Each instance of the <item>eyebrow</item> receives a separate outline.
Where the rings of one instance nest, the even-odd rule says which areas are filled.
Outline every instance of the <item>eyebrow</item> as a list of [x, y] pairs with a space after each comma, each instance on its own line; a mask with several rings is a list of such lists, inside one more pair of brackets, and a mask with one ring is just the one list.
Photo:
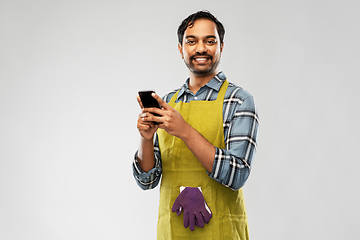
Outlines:
[[[198, 38], [194, 35], [189, 35], [185, 37], [186, 39], [191, 38]], [[208, 35], [204, 38], [206, 39], [211, 38], [216, 38], [216, 36], [212, 35]]]

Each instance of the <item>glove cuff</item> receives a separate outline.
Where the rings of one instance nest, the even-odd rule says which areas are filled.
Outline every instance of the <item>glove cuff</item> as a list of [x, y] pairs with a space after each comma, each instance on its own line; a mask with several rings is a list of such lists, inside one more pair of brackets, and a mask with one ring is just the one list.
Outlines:
[[[180, 193], [186, 188], [188, 187], [180, 186]], [[197, 187], [200, 191], [202, 194], [202, 190], [201, 187]]]

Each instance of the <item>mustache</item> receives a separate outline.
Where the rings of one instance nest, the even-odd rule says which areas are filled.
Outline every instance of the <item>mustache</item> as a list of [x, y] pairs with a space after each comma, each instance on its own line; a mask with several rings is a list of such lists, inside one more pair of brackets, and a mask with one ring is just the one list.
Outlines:
[[210, 59], [211, 60], [212, 60], [212, 56], [208, 54], [204, 53], [205, 54], [196, 53], [196, 54], [191, 56], [190, 59], [191, 60], [192, 60], [197, 57], [206, 57]]

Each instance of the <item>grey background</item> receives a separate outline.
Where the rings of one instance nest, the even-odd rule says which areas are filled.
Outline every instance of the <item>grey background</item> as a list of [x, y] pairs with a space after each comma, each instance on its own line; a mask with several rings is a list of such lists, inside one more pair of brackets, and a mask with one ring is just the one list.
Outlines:
[[143, 192], [132, 178], [131, 163], [139, 142], [136, 121], [139, 110], [135, 97], [139, 89], [154, 89], [161, 95], [180, 86], [187, 77], [187, 70], [177, 50], [176, 29], [183, 18], [198, 10], [208, 9], [222, 21], [226, 29], [225, 46], [220, 67], [231, 81], [248, 90], [255, 98], [260, 116], [260, 127], [258, 149], [251, 175], [244, 189], [252, 239], [360, 239], [358, 228], [359, 206], [359, 162], [358, 151], [359, 117], [357, 104], [359, 97], [359, 6], [359, 1], [334, 0], [272, 1], [95, 1], [75, 0], [49, 1], [1, 0], [0, 5], [0, 239], [155, 239], [159, 189]]

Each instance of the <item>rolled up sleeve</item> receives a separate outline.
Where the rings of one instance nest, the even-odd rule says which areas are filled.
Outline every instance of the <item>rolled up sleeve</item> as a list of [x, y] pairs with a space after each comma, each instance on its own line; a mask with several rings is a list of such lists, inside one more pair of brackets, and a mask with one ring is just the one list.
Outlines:
[[137, 159], [137, 155], [138, 151], [136, 151], [132, 165], [133, 171], [133, 175], [139, 187], [144, 190], [147, 190], [155, 188], [159, 183], [161, 177], [162, 171], [162, 166], [160, 153], [158, 145], [157, 136], [155, 133], [154, 148], [155, 163], [154, 166], [150, 171], [146, 172], [142, 170]]
[[243, 100], [233, 101], [234, 109], [232, 112], [232, 116], [224, 123], [225, 141], [225, 149], [216, 148], [216, 152], [214, 160], [213, 169], [209, 176], [225, 186], [226, 186], [234, 190], [237, 190], [244, 186], [250, 174], [252, 164], [256, 149], [256, 143], [259, 121], [256, 107], [252, 95]]

